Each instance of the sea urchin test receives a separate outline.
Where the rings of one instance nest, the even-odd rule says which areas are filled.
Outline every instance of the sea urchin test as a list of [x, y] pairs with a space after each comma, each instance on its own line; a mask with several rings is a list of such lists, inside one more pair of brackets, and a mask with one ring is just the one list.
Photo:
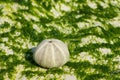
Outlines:
[[50, 68], [59, 67], [63, 65], [67, 62], [69, 61], [69, 53], [67, 45], [65, 44], [61, 41], [57, 39], [47, 39], [45, 40], [44, 40], [39, 44], [34, 53], [33, 57], [36, 63], [43, 67]]

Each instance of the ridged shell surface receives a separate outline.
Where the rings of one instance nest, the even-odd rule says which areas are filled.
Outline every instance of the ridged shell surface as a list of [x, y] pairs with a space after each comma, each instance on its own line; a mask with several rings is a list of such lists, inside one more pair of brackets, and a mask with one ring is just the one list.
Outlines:
[[61, 41], [57, 39], [45, 39], [47, 40], [43, 40], [38, 46], [35, 51], [34, 55], [33, 55], [35, 62], [43, 67], [50, 68], [59, 67], [63, 65], [68, 61], [69, 61], [69, 52], [67, 46], [68, 45], [66, 45]]

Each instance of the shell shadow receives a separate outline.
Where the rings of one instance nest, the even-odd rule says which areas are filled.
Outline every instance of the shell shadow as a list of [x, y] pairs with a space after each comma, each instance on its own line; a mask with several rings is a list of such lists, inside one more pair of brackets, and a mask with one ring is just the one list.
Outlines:
[[33, 58], [33, 55], [35, 51], [36, 47], [34, 47], [30, 49], [25, 53], [25, 60], [29, 62], [29, 63], [33, 65], [41, 68], [47, 69], [49, 68], [43, 67], [41, 66], [36, 63]]
[[33, 55], [35, 51], [36, 47], [34, 47], [30, 49], [25, 53], [25, 60], [29, 62], [31, 64], [36, 66], [40, 66], [34, 61], [33, 56]]

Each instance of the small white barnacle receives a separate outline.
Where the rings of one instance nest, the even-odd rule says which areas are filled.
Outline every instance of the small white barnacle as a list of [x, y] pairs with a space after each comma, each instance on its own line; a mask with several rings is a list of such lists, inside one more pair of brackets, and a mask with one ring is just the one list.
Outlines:
[[67, 45], [65, 44], [61, 41], [57, 39], [45, 39], [47, 40], [43, 40], [38, 46], [35, 50], [34, 55], [33, 53], [33, 58], [37, 64], [43, 67], [50, 68], [59, 67], [63, 65], [67, 62], [69, 61], [69, 55], [70, 57], [69, 52]]

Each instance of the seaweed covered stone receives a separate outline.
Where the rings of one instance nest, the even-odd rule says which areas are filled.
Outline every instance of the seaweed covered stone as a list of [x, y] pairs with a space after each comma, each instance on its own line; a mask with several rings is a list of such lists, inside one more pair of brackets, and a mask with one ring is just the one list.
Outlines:
[[47, 40], [43, 40], [38, 46], [35, 50], [33, 57], [36, 63], [43, 67], [50, 68], [59, 67], [63, 65], [67, 62], [69, 61], [69, 51], [67, 45], [63, 42], [57, 39], [45, 39]]

